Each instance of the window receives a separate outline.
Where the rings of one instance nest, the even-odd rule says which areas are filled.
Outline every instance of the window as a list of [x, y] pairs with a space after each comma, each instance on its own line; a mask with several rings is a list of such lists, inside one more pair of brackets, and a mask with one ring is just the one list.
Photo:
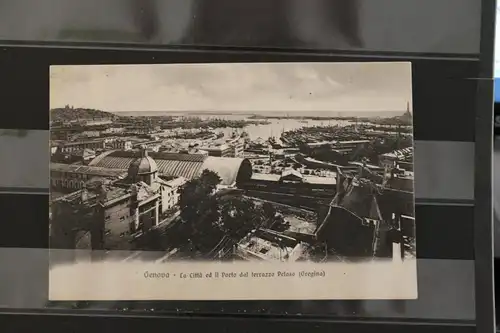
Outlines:
[[121, 218], [120, 216], [120, 221], [124, 221], [125, 219], [125, 218], [123, 215]]
[[105, 217], [105, 219], [106, 221], [110, 219], [110, 216], [109, 215]]

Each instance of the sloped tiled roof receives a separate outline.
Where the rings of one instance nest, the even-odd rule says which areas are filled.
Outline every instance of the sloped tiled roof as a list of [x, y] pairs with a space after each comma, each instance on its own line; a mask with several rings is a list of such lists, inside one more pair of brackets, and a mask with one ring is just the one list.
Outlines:
[[303, 177], [303, 176], [299, 171], [292, 168], [291, 168], [284, 170], [282, 173], [281, 178], [285, 178], [289, 176], [293, 176], [302, 179]]
[[126, 175], [126, 171], [122, 169], [107, 168], [91, 166], [79, 165], [75, 165], [59, 163], [50, 163], [50, 170], [55, 171], [73, 173], [87, 174], [91, 175], [107, 177], [118, 177]]
[[[183, 177], [189, 180], [199, 176], [204, 169], [208, 169], [218, 173], [222, 180], [222, 185], [229, 185], [235, 182], [241, 166], [246, 160], [240, 158], [218, 157], [210, 157], [199, 154], [183, 154], [160, 152], [158, 153], [149, 153], [149, 156], [155, 160], [160, 174], [178, 177]], [[140, 154], [133, 151], [110, 151], [100, 155], [90, 162], [89, 166], [127, 170], [129, 166]]]
[[197, 176], [202, 172], [201, 168], [203, 164], [203, 161], [200, 162], [196, 161], [189, 161], [173, 159], [156, 159], [157, 163], [160, 173], [179, 177], [183, 177], [187, 179], [191, 179]]

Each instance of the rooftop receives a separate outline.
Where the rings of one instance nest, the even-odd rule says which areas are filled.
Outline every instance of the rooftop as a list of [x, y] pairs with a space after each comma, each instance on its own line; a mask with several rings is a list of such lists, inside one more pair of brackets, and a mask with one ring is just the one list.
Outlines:
[[216, 146], [204, 146], [199, 148], [208, 151], [221, 151], [226, 150], [230, 148], [228, 145], [224, 144]]
[[95, 151], [87, 148], [83, 148], [85, 149], [79, 149], [75, 151], [72, 152], [73, 157], [74, 156], [87, 157], [95, 157]]
[[316, 147], [326, 145], [331, 145], [335, 143], [337, 141], [322, 141], [318, 142], [315, 142], [307, 143], [307, 146], [312, 147]]
[[128, 176], [133, 179], [137, 176], [145, 175], [154, 173], [158, 171], [158, 166], [154, 159], [149, 156], [146, 150], [142, 150], [141, 153], [142, 155], [130, 163], [128, 169]]
[[132, 192], [137, 191], [137, 197], [138, 201], [142, 201], [153, 196], [158, 193], [157, 192], [158, 186], [157, 184], [153, 184], [153, 186], [149, 186], [149, 185], [143, 182], [139, 182], [137, 183], [132, 185], [130, 189], [127, 191]]
[[327, 177], [313, 176], [309, 176], [307, 175], [303, 177], [303, 179], [305, 183], [316, 184], [335, 185], [336, 183], [336, 178], [332, 177]]
[[[79, 205], [92, 206], [98, 203], [101, 192], [99, 188], [95, 190], [87, 190], [86, 200], [83, 200], [84, 196], [82, 195], [85, 190], [80, 190], [58, 198], [54, 202], [65, 202], [69, 203], [73, 205]], [[104, 185], [102, 193], [105, 195], [104, 202], [109, 202], [124, 196], [130, 194], [130, 190], [124, 188], [111, 185]]]
[[340, 145], [351, 144], [357, 144], [368, 143], [371, 141], [369, 140], [350, 140], [348, 141], [339, 141], [336, 143]]
[[186, 183], [187, 180], [183, 177], [178, 177], [176, 178], [165, 182], [165, 185], [169, 186], [174, 188], [177, 187], [181, 186]]
[[393, 152], [388, 153], [381, 155], [383, 156], [391, 158], [395, 158], [399, 159], [404, 160], [407, 158], [412, 156], [413, 154], [413, 147], [409, 147], [402, 149], [393, 151]]
[[85, 174], [106, 177], [122, 177], [127, 174], [124, 170], [120, 169], [111, 169], [107, 168], [90, 166], [76, 165], [67, 164], [59, 163], [50, 163], [50, 170], [53, 171], [72, 173]]
[[[325, 177], [315, 176], [303, 175], [302, 178], [304, 183], [316, 184], [335, 185], [336, 183], [336, 178], [332, 177]], [[263, 181], [268, 181], [277, 182], [281, 179], [281, 175], [276, 174], [254, 173], [253, 173], [251, 178], [252, 180]]]
[[281, 177], [282, 176], [277, 174], [261, 173], [253, 173], [251, 179], [254, 180], [267, 181], [271, 181], [278, 182]]
[[[242, 158], [220, 157], [212, 157], [199, 154], [184, 154], [164, 152], [151, 152], [147, 154], [156, 161], [158, 168], [159, 174], [177, 177], [183, 177], [187, 179], [192, 179], [199, 176], [205, 168], [218, 173], [222, 180], [222, 185], [230, 185], [235, 182], [239, 173], [242, 168], [248, 169], [251, 174], [251, 165], [249, 161]], [[136, 158], [140, 156], [140, 152], [130, 151], [120, 151], [116, 150], [103, 153], [90, 162], [89, 166], [127, 170], [130, 165]]]
[[297, 216], [293, 214], [284, 214], [283, 216], [286, 222], [290, 224], [289, 228], [287, 230], [289, 231], [308, 234], [313, 234], [317, 227], [316, 223], [314, 222], [309, 221], [301, 217]]
[[257, 257], [262, 260], [281, 261], [294, 261], [299, 259], [304, 252], [300, 242], [294, 238], [273, 230], [267, 229], [259, 229], [252, 232], [242, 239], [238, 244], [238, 251], [241, 257]]
[[68, 142], [64, 142], [59, 145], [63, 146], [69, 146], [85, 144], [103, 144], [104, 141], [102, 140], [87, 140], [85, 141], [80, 141]]
[[300, 172], [300, 171], [290, 168], [289, 168], [282, 171], [281, 178], [283, 178], [291, 176], [296, 177], [302, 179], [303, 177], [303, 176]]
[[293, 249], [291, 248], [281, 248], [275, 245], [271, 242], [261, 238], [257, 237], [251, 237], [238, 245], [243, 249], [249, 251], [263, 259], [268, 259], [281, 260], [285, 255]]

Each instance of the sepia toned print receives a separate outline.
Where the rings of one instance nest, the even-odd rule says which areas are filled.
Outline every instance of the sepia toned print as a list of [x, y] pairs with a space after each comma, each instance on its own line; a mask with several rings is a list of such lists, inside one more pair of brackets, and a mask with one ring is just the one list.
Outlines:
[[51, 262], [49, 288], [50, 300], [217, 300], [248, 299], [413, 299], [417, 297], [414, 201], [411, 65], [406, 63], [262, 63], [258, 64], [202, 64], [99, 66], [53, 66], [50, 71], [51, 161], [50, 234]]

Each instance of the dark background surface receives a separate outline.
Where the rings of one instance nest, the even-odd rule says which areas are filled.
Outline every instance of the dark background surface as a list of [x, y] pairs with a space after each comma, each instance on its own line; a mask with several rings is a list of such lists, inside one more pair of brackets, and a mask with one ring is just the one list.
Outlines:
[[139, 43], [145, 45], [203, 45], [231, 47], [263, 47], [295, 49], [370, 51], [478, 55], [480, 48], [481, 18], [481, 1], [457, 0], [273, 0], [234, 1], [230, 0], [53, 0], [1, 0], [0, 5], [0, 40], [35, 41], [39, 42], [64, 41]]
[[[80, 304], [81, 310], [74, 309], [74, 304], [56, 304], [49, 307], [47, 302], [48, 218], [48, 195], [0, 194], [0, 207], [8, 224], [0, 235], [3, 257], [17, 263], [7, 271], [2, 271], [2, 281], [8, 281], [9, 289], [0, 292], [0, 299], [5, 311], [48, 311], [60, 313], [123, 315], [169, 315], [181, 313], [208, 314], [299, 316], [312, 319], [327, 318], [340, 320], [363, 319], [410, 323], [419, 320], [444, 324], [473, 324], [475, 319], [474, 264], [474, 225], [475, 203], [472, 188], [468, 188], [465, 198], [456, 198], [451, 194], [436, 198], [431, 196], [436, 190], [429, 187], [418, 199], [416, 208], [417, 228], [417, 250], [419, 277], [419, 299], [414, 301], [336, 301], [252, 302], [237, 301], [219, 302], [128, 302]], [[50, 65], [61, 64], [158, 63], [197, 62], [301, 61], [413, 61], [413, 72], [415, 139], [418, 146], [429, 146], [437, 152], [431, 165], [436, 165], [451, 148], [463, 154], [476, 138], [475, 118], [472, 112], [482, 91], [477, 83], [480, 69], [477, 59], [451, 55], [422, 59], [397, 53], [370, 57], [365, 54], [360, 56], [275, 53], [207, 51], [149, 51], [91, 50], [72, 48], [6, 47], [0, 50], [0, 58], [7, 67], [0, 79], [6, 88], [0, 96], [15, 113], [2, 123], [5, 128], [28, 128], [48, 133], [48, 69]], [[464, 177], [457, 176], [457, 184], [461, 184], [474, 174], [472, 155], [465, 155]], [[450, 173], [445, 158], [443, 168], [438, 173]], [[442, 290], [447, 290], [447, 298], [442, 298]]]

